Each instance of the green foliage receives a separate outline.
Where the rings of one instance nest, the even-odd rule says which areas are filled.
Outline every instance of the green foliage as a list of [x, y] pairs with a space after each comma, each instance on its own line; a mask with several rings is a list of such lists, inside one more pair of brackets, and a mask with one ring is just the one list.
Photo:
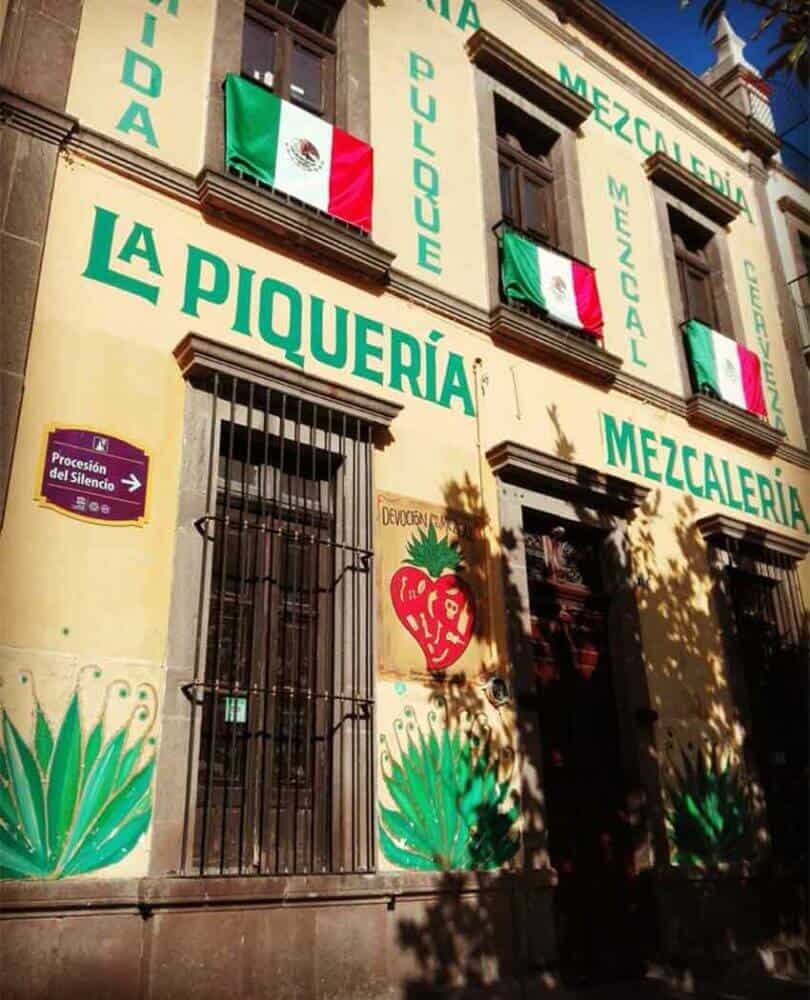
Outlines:
[[102, 720], [97, 723], [83, 742], [80, 721], [78, 691], [74, 691], [55, 738], [37, 701], [31, 746], [2, 709], [2, 744], [0, 748], [0, 878], [57, 878], [89, 872], [119, 861], [132, 850], [151, 820], [151, 784], [154, 768], [154, 755], [136, 770], [146, 742], [143, 736], [128, 746], [134, 716], [144, 720], [150, 713], [142, 706], [131, 714], [126, 724], [104, 741]]
[[383, 853], [390, 862], [404, 868], [427, 870], [483, 870], [499, 867], [515, 854], [519, 842], [512, 832], [519, 813], [517, 806], [507, 807], [509, 780], [498, 782], [498, 760], [487, 740], [455, 728], [452, 732], [444, 725], [438, 735], [432, 725], [435, 715], [431, 712], [427, 735], [413, 720], [413, 709], [404, 711], [408, 724], [397, 723], [399, 732], [408, 731], [405, 742], [399, 746], [399, 760], [394, 760], [387, 748], [383, 755], [383, 779], [396, 809], [380, 807], [380, 840]]
[[[751, 36], [753, 41], [774, 25], [778, 31], [777, 40], [769, 47], [768, 52], [779, 53], [763, 72], [763, 76], [767, 79], [782, 71], [792, 74], [805, 87], [810, 77], [810, 55], [808, 51], [808, 37], [810, 33], [810, 0], [747, 0], [754, 6], [760, 8], [762, 14], [756, 29]], [[700, 18], [701, 25], [708, 31], [726, 11], [728, 0], [704, 0]], [[681, 0], [681, 7], [689, 6], [691, 0]]]
[[407, 551], [409, 558], [405, 560], [406, 564], [425, 569], [431, 577], [438, 578], [445, 569], [456, 570], [461, 562], [461, 557], [455, 545], [449, 541], [447, 534], [439, 540], [434, 524], [431, 522], [427, 534], [420, 529], [414, 537], [407, 543]]
[[675, 862], [703, 868], [743, 859], [749, 832], [749, 813], [745, 785], [740, 771], [729, 763], [724, 766], [719, 762], [716, 747], [708, 754], [698, 751], [693, 759], [682, 750], [683, 770], [676, 773], [675, 782], [669, 791], [668, 827], [675, 847]]

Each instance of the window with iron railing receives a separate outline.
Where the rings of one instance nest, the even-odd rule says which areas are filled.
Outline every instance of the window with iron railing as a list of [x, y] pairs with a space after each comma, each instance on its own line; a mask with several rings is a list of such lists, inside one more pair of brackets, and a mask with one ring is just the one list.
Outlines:
[[370, 871], [373, 867], [373, 745], [371, 473], [372, 426], [361, 418], [289, 394], [218, 374], [212, 383], [213, 431], [209, 476], [209, 514], [198, 522], [205, 550], [198, 671], [193, 693], [198, 736], [192, 867], [198, 874], [259, 874]]

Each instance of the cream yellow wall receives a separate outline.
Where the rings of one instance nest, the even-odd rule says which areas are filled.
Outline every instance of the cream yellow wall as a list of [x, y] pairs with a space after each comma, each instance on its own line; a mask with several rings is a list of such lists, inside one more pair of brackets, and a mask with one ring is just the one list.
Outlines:
[[[210, 74], [214, 0], [161, 0], [158, 4], [145, 0], [84, 0], [66, 110], [84, 125], [187, 172], [196, 173], [201, 167]], [[136, 69], [124, 79], [127, 49], [159, 68], [155, 69], [136, 59]], [[135, 128], [125, 117], [134, 102], [147, 110], [135, 119]], [[154, 144], [146, 137], [151, 128]]]
[[[103, 709], [105, 688], [82, 669], [98, 663], [104, 679], [150, 685], [162, 704], [171, 589], [189, 583], [172, 579], [185, 389], [171, 350], [190, 330], [282, 363], [285, 352], [260, 337], [252, 315], [250, 335], [233, 332], [236, 266], [286, 284], [325, 300], [384, 323], [380, 341], [389, 352], [392, 328], [408, 332], [424, 347], [431, 330], [442, 335], [436, 349], [441, 368], [452, 352], [461, 357], [478, 416], [465, 414], [457, 398], [449, 409], [392, 388], [388, 375], [380, 386], [352, 374], [353, 355], [342, 372], [314, 360], [304, 337], [304, 370], [404, 404], [375, 456], [375, 488], [484, 517], [489, 555], [484, 571], [495, 631], [481, 654], [482, 676], [509, 668], [502, 609], [497, 487], [483, 455], [506, 439], [651, 486], [650, 496], [628, 532], [651, 695], [661, 715], [659, 750], [664, 754], [670, 728], [678, 737], [712, 733], [726, 744], [740, 741], [712, 610], [705, 547], [693, 528], [695, 519], [728, 509], [626, 469], [608, 468], [603, 414], [645, 429], [796, 488], [810, 514], [810, 480], [802, 468], [758, 455], [692, 429], [681, 418], [613, 390], [602, 390], [497, 348], [488, 337], [387, 292], [354, 284], [288, 257], [279, 249], [207, 222], [195, 211], [74, 155], [59, 159], [0, 550], [0, 579], [13, 581], [0, 602], [0, 698], [21, 731], [34, 725], [28, 676], [47, 714], [58, 720], [79, 678], [85, 722]], [[375, 240], [397, 251], [397, 266], [480, 307], [488, 308], [483, 211], [472, 71], [462, 47], [467, 34], [423, 5], [390, 0], [371, 10], [372, 135], [376, 151]], [[683, 389], [662, 272], [661, 248], [640, 153], [590, 120], [578, 141], [591, 262], [597, 266], [606, 314], [606, 347], [625, 357], [625, 369], [679, 393]], [[114, 17], [110, 5], [86, 3], [68, 109], [86, 124], [112, 134], [130, 93], [120, 85], [120, 56], [138, 38], [144, 12], [156, 14], [157, 46], [175, 38], [164, 62], [163, 96], [153, 104], [160, 157], [192, 172], [200, 163], [211, 4], [180, 5], [176, 19], [164, 5], [124, 4]], [[35, 504], [44, 432], [52, 424], [91, 427], [139, 444], [151, 455], [149, 521], [142, 527], [106, 527], [69, 518]], [[422, 138], [435, 152], [441, 179], [442, 275], [431, 275], [418, 267], [414, 240], [409, 55], [412, 50], [434, 67], [438, 121]], [[760, 231], [741, 217], [731, 227], [730, 242], [747, 343], [757, 345], [745, 296], [745, 259], [755, 267], [790, 439], [801, 443], [785, 358], [780, 352], [774, 290]], [[610, 178], [627, 186], [629, 219], [649, 350], [646, 369], [636, 367], [624, 332]], [[562, 57], [576, 71], [578, 55], [550, 37], [532, 33], [511, 5], [479, 4], [482, 24], [553, 72]], [[189, 246], [196, 246], [226, 263], [231, 282], [224, 304], [201, 302], [196, 317], [182, 312]], [[117, 215], [108, 267], [159, 288], [158, 304], [86, 275], [97, 210]], [[393, 725], [403, 694], [380, 685], [380, 723]], [[115, 870], [129, 874], [145, 871], [148, 837]], [[140, 223], [142, 252], [121, 260], [122, 245]], [[579, 70], [618, 98], [618, 83], [579, 63]], [[641, 93], [626, 98], [652, 122], [661, 111], [644, 107]], [[415, 704], [426, 710], [427, 687], [408, 682]], [[145, 232], [152, 234], [160, 274], [147, 258]], [[756, 220], [753, 189], [743, 176], [739, 179]], [[183, 86], [176, 90], [170, 66], [181, 66]], [[801, 568], [804, 593], [810, 594], [810, 568]], [[694, 135], [681, 135], [692, 151], [702, 149]], [[738, 515], [752, 523], [775, 527], [760, 516]], [[737, 154], [728, 154], [728, 169], [739, 170]]]
[[[604, 310], [606, 349], [623, 357], [626, 371], [680, 395], [688, 395], [664, 272], [664, 252], [651, 187], [642, 167], [647, 154], [630, 141], [636, 116], [650, 125], [640, 133], [651, 152], [659, 129], [667, 154], [689, 165], [695, 155], [698, 172], [709, 182], [710, 170], [736, 201], [738, 188], [751, 216], [742, 213], [727, 231], [743, 328], [734, 334], [773, 366], [776, 400], [766, 391], [774, 424], [782, 418], [789, 442], [804, 447], [776, 304], [776, 294], [746, 157], [721, 135], [712, 133], [706, 124], [611, 56], [603, 55], [607, 70], [588, 62], [584, 46], [593, 49], [595, 44], [567, 27], [568, 44], [532, 24], [509, 3], [487, 0], [476, 5], [482, 26], [559, 80], [561, 62], [575, 81], [579, 74], [586, 80], [589, 100], [595, 87], [607, 96], [610, 108], [599, 107], [584, 124], [577, 142], [590, 261], [596, 267]], [[485, 241], [494, 239], [483, 224], [481, 169], [495, 171], [494, 154], [480, 145], [471, 66], [463, 46], [474, 28], [461, 3], [449, 6], [449, 20], [425, 3], [393, 0], [370, 10], [372, 139], [376, 151], [375, 238], [397, 252], [396, 267], [479, 306], [491, 308], [486, 272]], [[418, 192], [412, 176], [416, 159], [434, 166], [439, 176], [440, 233], [432, 236], [415, 221], [413, 202]], [[620, 245], [615, 210], [627, 212], [621, 222], [631, 232], [633, 289], [640, 298], [635, 304], [644, 333], [626, 329], [628, 301], [621, 293]], [[768, 356], [756, 336], [744, 270], [746, 260], [755, 267], [768, 334]], [[420, 232], [440, 241], [441, 274], [419, 265], [418, 250]], [[416, 86], [421, 109], [432, 97], [436, 103], [436, 122], [425, 122], [409, 107], [410, 86]], [[609, 179], [619, 188], [626, 184], [628, 203], [614, 198]], [[417, 139], [435, 155], [420, 153], [413, 123], [423, 125]], [[563, 31], [549, 11], [546, 20]]]

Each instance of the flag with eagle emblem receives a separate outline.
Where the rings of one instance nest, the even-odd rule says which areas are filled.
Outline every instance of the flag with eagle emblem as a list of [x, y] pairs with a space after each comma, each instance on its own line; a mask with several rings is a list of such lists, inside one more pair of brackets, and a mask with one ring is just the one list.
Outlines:
[[501, 280], [504, 293], [508, 299], [527, 301], [536, 305], [547, 312], [551, 318], [583, 330], [598, 340], [602, 338], [603, 318], [594, 269], [580, 262], [536, 244], [514, 231], [505, 229], [502, 238]]
[[228, 74], [225, 81], [226, 139], [226, 166], [254, 178], [329, 214], [370, 232], [373, 188], [373, 151], [371, 146], [299, 107], [282, 99], [267, 89], [237, 75]]

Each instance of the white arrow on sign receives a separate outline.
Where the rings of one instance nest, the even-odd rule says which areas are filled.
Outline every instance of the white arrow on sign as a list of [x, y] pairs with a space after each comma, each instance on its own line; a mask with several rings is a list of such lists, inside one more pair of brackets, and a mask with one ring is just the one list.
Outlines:
[[135, 475], [134, 473], [130, 473], [128, 477], [122, 479], [121, 482], [129, 487], [127, 491], [131, 493], [140, 488], [142, 484]]

